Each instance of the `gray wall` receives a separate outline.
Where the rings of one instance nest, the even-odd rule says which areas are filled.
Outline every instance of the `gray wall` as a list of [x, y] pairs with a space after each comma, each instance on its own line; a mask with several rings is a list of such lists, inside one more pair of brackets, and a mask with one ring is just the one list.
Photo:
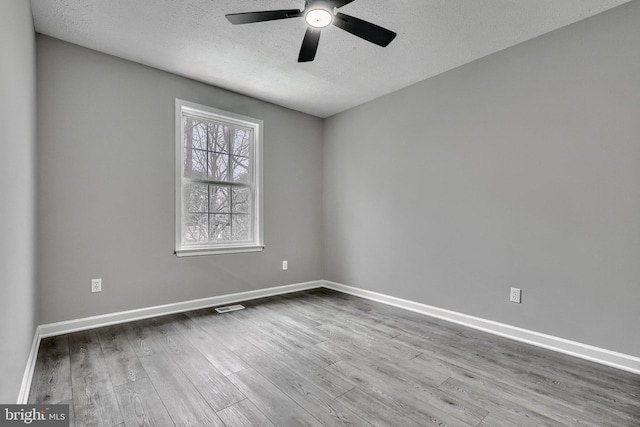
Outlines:
[[[324, 229], [325, 279], [635, 355], [640, 356], [640, 74], [640, 2], [636, 1], [474, 62], [328, 119], [325, 128], [324, 175]], [[510, 286], [523, 288], [523, 304], [508, 303]]]
[[22, 0], [2, 0], [0, 4], [0, 125], [0, 145], [2, 149], [0, 162], [0, 344], [0, 403], [16, 403], [36, 322], [35, 283], [34, 279], [35, 251], [35, 207], [35, 142], [36, 138], [35, 101], [35, 50], [34, 31], [29, 2]]
[[[40, 324], [119, 311], [321, 279], [321, 206], [323, 121], [316, 118], [43, 36], [37, 35], [38, 166], [38, 272]], [[174, 254], [174, 98], [179, 98], [264, 120], [264, 217], [266, 249], [260, 253], [238, 254], [177, 258]], [[90, 278], [103, 278], [103, 293], [90, 294]], [[289, 262], [289, 271], [282, 271], [280, 262], [286, 258]]]

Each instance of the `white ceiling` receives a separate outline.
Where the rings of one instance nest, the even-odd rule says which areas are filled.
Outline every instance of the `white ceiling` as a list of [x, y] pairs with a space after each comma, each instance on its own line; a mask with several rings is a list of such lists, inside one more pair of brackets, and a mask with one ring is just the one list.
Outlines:
[[299, 18], [233, 26], [224, 18], [226, 13], [281, 9], [303, 9], [305, 0], [31, 0], [36, 31], [63, 40], [321, 117], [327, 117], [448, 70], [622, 4], [631, 0], [358, 0], [341, 8], [341, 12], [363, 19], [397, 32], [398, 36], [388, 47], [382, 48], [358, 38], [334, 26], [323, 29], [315, 62], [298, 63], [297, 58], [306, 27], [303, 18]]

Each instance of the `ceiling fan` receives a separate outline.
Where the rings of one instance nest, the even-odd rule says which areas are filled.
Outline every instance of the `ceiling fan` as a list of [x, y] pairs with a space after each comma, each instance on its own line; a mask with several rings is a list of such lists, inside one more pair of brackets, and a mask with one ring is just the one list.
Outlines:
[[299, 54], [298, 62], [305, 62], [314, 61], [320, 37], [321, 29], [332, 24], [354, 35], [385, 48], [396, 37], [396, 33], [374, 24], [334, 10], [344, 6], [356, 0], [305, 0], [305, 6], [303, 10], [292, 9], [237, 13], [224, 15], [234, 25], [292, 18], [303, 17], [308, 25]]

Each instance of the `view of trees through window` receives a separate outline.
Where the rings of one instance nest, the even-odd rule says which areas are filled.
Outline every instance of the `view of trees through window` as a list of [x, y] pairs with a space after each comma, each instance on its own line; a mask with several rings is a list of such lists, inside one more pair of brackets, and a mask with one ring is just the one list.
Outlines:
[[253, 130], [210, 120], [183, 115], [184, 166], [183, 187], [183, 210], [185, 217], [184, 239], [186, 244], [192, 244], [212, 242], [240, 242], [252, 240], [251, 173]]

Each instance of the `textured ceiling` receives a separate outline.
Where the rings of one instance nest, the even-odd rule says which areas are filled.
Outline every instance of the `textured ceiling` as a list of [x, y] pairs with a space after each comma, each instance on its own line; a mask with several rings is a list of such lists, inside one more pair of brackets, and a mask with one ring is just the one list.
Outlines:
[[63, 40], [321, 117], [327, 117], [466, 63], [627, 2], [623, 0], [358, 0], [341, 8], [341, 12], [363, 19], [397, 32], [398, 36], [388, 47], [382, 48], [358, 38], [334, 26], [323, 29], [315, 62], [297, 63], [297, 57], [306, 27], [304, 18], [300, 18], [233, 26], [224, 18], [226, 13], [281, 9], [303, 9], [304, 0], [31, 0], [36, 31]]

